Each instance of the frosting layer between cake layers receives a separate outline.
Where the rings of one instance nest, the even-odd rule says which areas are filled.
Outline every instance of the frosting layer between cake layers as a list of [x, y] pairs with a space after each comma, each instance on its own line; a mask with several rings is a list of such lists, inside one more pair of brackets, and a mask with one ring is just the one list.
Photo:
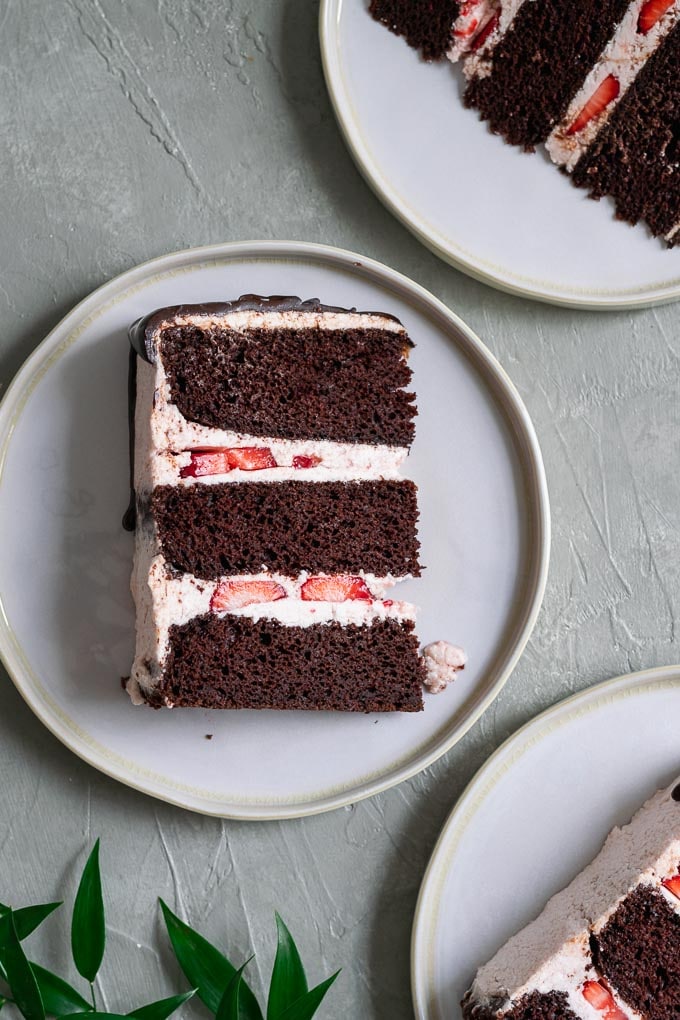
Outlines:
[[[137, 651], [128, 689], [133, 701], [171, 706], [344, 708], [417, 710], [423, 706], [418, 684], [425, 674], [414, 632], [415, 607], [383, 597], [398, 579], [419, 573], [415, 486], [398, 474], [412, 436], [413, 398], [403, 389], [411, 377], [404, 358], [412, 345], [402, 325], [389, 316], [299, 306], [280, 310], [264, 306], [166, 310], [151, 317], [136, 335], [138, 349], [135, 424], [134, 481], [137, 509], [136, 546], [132, 586], [137, 608]], [[391, 656], [398, 647], [419, 682], [406, 684], [396, 698], [379, 679], [379, 658]], [[365, 389], [374, 384], [372, 423], [361, 422], [361, 394], [345, 417], [327, 412], [329, 395]], [[333, 681], [313, 695], [303, 679], [325, 648], [325, 671], [334, 658], [345, 662]], [[358, 704], [348, 706], [348, 681], [361, 662], [377, 671], [375, 680], [364, 680]], [[225, 667], [226, 649], [243, 677], [236, 688], [216, 690], [214, 676]], [[391, 442], [352, 442], [348, 435], [369, 433], [376, 439], [403, 436], [402, 446]], [[287, 416], [266, 400], [296, 400], [303, 405]], [[261, 377], [262, 351], [270, 344], [265, 361], [277, 378], [271, 386]], [[315, 410], [322, 439], [307, 436]], [[195, 675], [197, 663], [214, 678], [210, 684]], [[234, 428], [235, 419], [251, 421], [251, 432]], [[290, 676], [299, 675], [297, 691], [291, 689]], [[359, 630], [373, 635], [372, 643], [357, 635]], [[216, 378], [218, 399], [209, 390]]]

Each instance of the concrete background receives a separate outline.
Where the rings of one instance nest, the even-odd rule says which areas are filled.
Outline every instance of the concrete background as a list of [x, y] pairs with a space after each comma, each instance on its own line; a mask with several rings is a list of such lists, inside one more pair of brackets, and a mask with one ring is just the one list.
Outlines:
[[[143, 259], [186, 246], [248, 238], [304, 239], [348, 247], [388, 263], [432, 290], [477, 330], [510, 373], [532, 414], [544, 451], [552, 502], [554, 537], [549, 586], [537, 629], [515, 674], [494, 705], [458, 746], [427, 772], [381, 796], [326, 816], [268, 825], [225, 823], [191, 815], [125, 789], [78, 761], [39, 725], [4, 674], [0, 680], [0, 900], [17, 903], [71, 895], [87, 850], [96, 835], [102, 836], [111, 945], [99, 988], [108, 1009], [125, 1009], [184, 986], [165, 949], [154, 900], [159, 893], [241, 961], [252, 950], [258, 954], [249, 971], [256, 988], [267, 978], [273, 952], [273, 911], [278, 908], [297, 937], [313, 980], [342, 965], [344, 972], [320, 1018], [411, 1018], [408, 953], [411, 924], [420, 879], [439, 830], [460, 791], [494, 748], [523, 722], [569, 693], [621, 672], [678, 661], [680, 502], [678, 498], [680, 345], [677, 307], [600, 315], [554, 309], [497, 293], [446, 267], [390, 217], [361, 179], [341, 141], [325, 89], [317, 43], [317, 3], [288, 0], [0, 0], [0, 188], [0, 379], [2, 388], [49, 329], [91, 289]], [[68, 970], [65, 918], [34, 953], [48, 964]]]

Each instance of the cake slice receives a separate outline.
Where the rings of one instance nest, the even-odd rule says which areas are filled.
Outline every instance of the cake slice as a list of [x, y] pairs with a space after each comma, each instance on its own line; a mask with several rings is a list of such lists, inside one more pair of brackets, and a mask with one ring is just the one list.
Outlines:
[[417, 711], [423, 707], [422, 686], [434, 668], [419, 655], [414, 606], [385, 597], [397, 580], [420, 575], [416, 487], [398, 472], [413, 439], [415, 408], [407, 359], [412, 344], [403, 326], [393, 316], [334, 308], [312, 301], [247, 295], [232, 303], [166, 308], [141, 320], [131, 329], [131, 389], [134, 402], [133, 510], [127, 523], [137, 531], [132, 587], [137, 609], [137, 651], [127, 689], [135, 703], [224, 708], [292, 708], [361, 711]]
[[627, 826], [611, 831], [598, 857], [565, 889], [552, 898], [538, 918], [513, 937], [478, 972], [462, 1003], [465, 1020], [650, 1020], [670, 1020], [680, 1015], [680, 785], [678, 781], [646, 803]]

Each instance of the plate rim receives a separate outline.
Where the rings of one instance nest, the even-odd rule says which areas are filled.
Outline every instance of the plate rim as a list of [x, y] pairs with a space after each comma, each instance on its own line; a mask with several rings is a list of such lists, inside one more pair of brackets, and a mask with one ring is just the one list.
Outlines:
[[410, 951], [410, 970], [412, 1003], [416, 1020], [434, 1020], [427, 1001], [431, 986], [428, 981], [428, 948], [431, 944], [432, 931], [431, 914], [427, 908], [433, 885], [440, 887], [446, 873], [446, 853], [450, 841], [462, 836], [478, 805], [484, 798], [490, 784], [494, 787], [503, 774], [511, 768], [512, 762], [503, 769], [503, 760], [514, 747], [523, 754], [536, 742], [546, 737], [560, 716], [565, 716], [564, 723], [586, 711], [597, 710], [605, 695], [625, 697], [630, 690], [638, 688], [680, 687], [680, 664], [670, 664], [626, 673], [600, 681], [560, 700], [527, 721], [506, 739], [479, 768], [466, 786], [447, 817], [432, 851], [419, 888], [411, 934]]
[[428, 767], [455, 744], [493, 702], [514, 669], [535, 626], [545, 590], [549, 564], [551, 525], [547, 481], [537, 434], [522, 398], [500, 363], [473, 330], [459, 316], [417, 282], [379, 262], [355, 252], [313, 242], [260, 240], [226, 242], [177, 250], [138, 264], [100, 285], [75, 305], [50, 331], [27, 358], [14, 377], [0, 403], [0, 480], [16, 423], [31, 392], [67, 343], [76, 343], [93, 312], [151, 278], [213, 261], [265, 259], [312, 263], [352, 272], [404, 297], [457, 332], [461, 348], [472, 360], [515, 443], [520, 466], [531, 483], [528, 499], [535, 521], [526, 557], [534, 568], [523, 591], [525, 604], [517, 626], [504, 638], [498, 658], [502, 664], [489, 691], [451, 731], [436, 735], [404, 761], [398, 761], [376, 777], [358, 777], [350, 786], [279, 803], [270, 801], [265, 805], [255, 798], [249, 804], [208, 799], [188, 788], [152, 785], [165, 777], [149, 771], [147, 780], [130, 762], [127, 768], [105, 757], [93, 741], [69, 731], [54, 709], [47, 708], [21, 660], [23, 649], [11, 628], [0, 597], [0, 658], [20, 695], [44, 726], [73, 753], [106, 775], [145, 794], [186, 809], [211, 816], [239, 820], [276, 820], [305, 817], [355, 803], [400, 783]]
[[319, 23], [320, 48], [325, 82], [335, 116], [345, 143], [360, 173], [373, 192], [399, 222], [429, 250], [445, 262], [467, 275], [502, 292], [552, 305], [591, 311], [611, 311], [660, 306], [680, 300], [680, 278], [659, 291], [659, 286], [648, 288], [640, 294], [612, 295], [606, 290], [587, 295], [568, 290], [563, 294], [541, 288], [538, 281], [532, 286], [510, 281], [489, 269], [484, 269], [462, 253], [457, 253], [437, 240], [408, 210], [382, 177], [361, 140], [359, 131], [352, 115], [352, 104], [344, 85], [339, 59], [339, 39], [337, 31], [345, 0], [320, 0]]

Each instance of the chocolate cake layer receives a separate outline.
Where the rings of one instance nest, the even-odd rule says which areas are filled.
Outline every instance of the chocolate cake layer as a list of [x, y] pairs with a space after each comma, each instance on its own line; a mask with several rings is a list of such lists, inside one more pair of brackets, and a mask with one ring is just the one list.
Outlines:
[[680, 991], [680, 918], [661, 894], [650, 886], [640, 885], [622, 902], [598, 936], [591, 938], [594, 963], [604, 976], [625, 1002], [648, 1020], [677, 1020], [679, 1013]]
[[588, 189], [595, 199], [610, 194], [615, 201], [617, 217], [633, 224], [644, 219], [655, 236], [667, 237], [670, 247], [680, 242], [680, 198], [680, 22], [651, 57], [620, 101], [608, 122], [576, 165], [572, 175], [574, 183]]
[[597, 6], [567, 3], [562, 0], [525, 0], [509, 28], [493, 50], [491, 74], [471, 79], [465, 93], [465, 106], [477, 108], [493, 132], [501, 134], [508, 142], [530, 149], [544, 140], [565, 114], [570, 103], [627, 9], [631, 0], [600, 0]]
[[409, 446], [414, 438], [415, 396], [404, 389], [412, 378], [405, 356], [412, 345], [405, 333], [378, 329], [254, 329], [238, 331], [218, 325], [188, 325], [165, 328], [159, 343], [159, 355], [167, 376], [172, 399], [186, 419], [207, 426], [256, 436]]
[[403, 37], [412, 48], [419, 49], [426, 60], [439, 60], [444, 56], [451, 42], [451, 31], [460, 7], [458, 0], [429, 0], [429, 2], [414, 2], [414, 0], [371, 0], [369, 10], [374, 19], [382, 23], [394, 33]]
[[333, 623], [296, 628], [283, 626], [274, 620], [227, 616], [203, 615], [170, 630], [170, 648], [159, 694], [179, 707], [328, 710], [368, 712], [421, 711], [424, 668], [412, 626], [388, 620], [362, 626]]
[[[507, 1012], [503, 1013], [504, 1020], [578, 1020], [578, 1016], [569, 1008], [567, 996], [564, 992], [555, 991], [544, 993], [534, 991], [520, 998]], [[462, 1003], [463, 1017], [467, 1020], [496, 1020], [498, 1009], [502, 1009], [504, 1004], [502, 1000], [498, 1001], [495, 1005], [483, 1004], [476, 1004], [470, 996], [466, 996]]]
[[379, 575], [419, 575], [416, 488], [412, 481], [368, 481], [352, 482], [317, 482], [291, 481], [278, 483], [246, 482], [188, 486], [158, 486], [151, 499], [151, 513], [156, 521], [161, 549], [167, 561], [178, 570], [204, 578], [268, 571], [294, 576], [305, 570], [315, 573], [356, 573], [362, 571]]

